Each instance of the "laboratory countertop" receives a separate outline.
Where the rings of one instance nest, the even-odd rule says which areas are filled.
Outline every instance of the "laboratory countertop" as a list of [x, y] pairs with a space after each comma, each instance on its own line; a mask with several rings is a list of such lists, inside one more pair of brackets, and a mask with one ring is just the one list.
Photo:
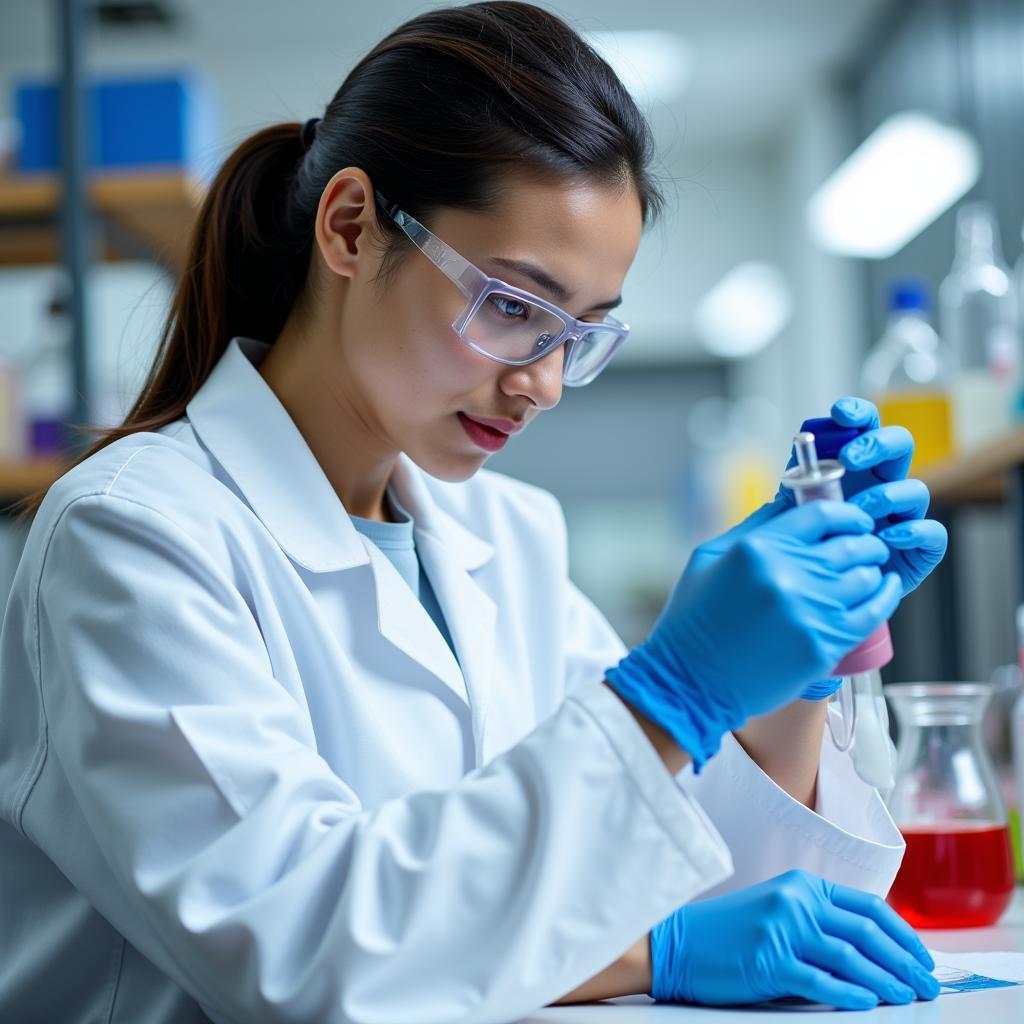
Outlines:
[[[784, 1020], [792, 1021], [796, 1014], [801, 1018], [835, 1016], [836, 1011], [820, 1009], [809, 1005], [777, 1007], [769, 1005], [725, 1009], [657, 1004], [642, 995], [598, 1003], [545, 1008], [516, 1024], [669, 1024], [674, 1021], [684, 1024], [776, 1024]], [[846, 1021], [868, 1024], [878, 1021], [887, 1024], [979, 1024], [1024, 1024], [1024, 985], [1014, 987], [945, 994], [930, 1002], [918, 1002], [904, 1006], [882, 1006], [872, 1010], [846, 1014]], [[950, 930], [920, 930], [919, 935], [930, 950], [951, 952], [1008, 951], [1024, 953], [1024, 889], [1018, 887], [1013, 903], [998, 924], [989, 928]]]

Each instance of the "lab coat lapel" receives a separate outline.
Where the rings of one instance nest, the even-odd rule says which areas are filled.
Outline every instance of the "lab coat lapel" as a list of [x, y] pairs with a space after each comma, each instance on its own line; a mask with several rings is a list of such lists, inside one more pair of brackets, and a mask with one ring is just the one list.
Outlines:
[[463, 704], [469, 704], [469, 697], [460, 667], [442, 635], [421, 603], [387, 557], [370, 542], [365, 542], [374, 578], [378, 628], [383, 637], [434, 676], [454, 693]]
[[468, 570], [453, 557], [452, 549], [440, 538], [424, 530], [417, 537], [421, 560], [433, 587], [457, 652], [469, 699], [478, 765], [482, 760], [483, 738], [494, 670], [496, 606], [493, 600], [479, 585]]
[[415, 535], [419, 557], [433, 588], [457, 653], [470, 704], [477, 761], [482, 762], [484, 730], [491, 693], [494, 664], [497, 607], [493, 599], [481, 586], [475, 576], [494, 554], [494, 547], [470, 531], [435, 502], [419, 469], [403, 455], [396, 466], [391, 482], [400, 501], [416, 519]]

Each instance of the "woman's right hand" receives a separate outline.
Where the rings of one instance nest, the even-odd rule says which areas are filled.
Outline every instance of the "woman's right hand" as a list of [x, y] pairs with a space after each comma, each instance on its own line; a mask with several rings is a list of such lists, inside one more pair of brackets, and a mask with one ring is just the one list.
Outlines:
[[871, 533], [875, 521], [862, 510], [846, 502], [819, 501], [785, 511], [745, 534], [698, 577], [680, 579], [648, 638], [606, 674], [608, 682], [624, 701], [666, 730], [693, 758], [696, 771], [718, 748], [722, 734], [740, 727], [749, 717], [767, 713], [795, 699], [811, 683], [831, 675], [836, 664], [894, 612], [903, 590], [898, 575], [879, 570], [889, 557], [887, 545]]

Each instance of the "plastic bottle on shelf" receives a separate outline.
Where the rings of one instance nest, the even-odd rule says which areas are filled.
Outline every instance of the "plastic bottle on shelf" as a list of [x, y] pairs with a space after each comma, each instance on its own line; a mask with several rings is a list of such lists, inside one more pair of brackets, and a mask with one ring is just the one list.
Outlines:
[[948, 348], [929, 322], [927, 289], [923, 282], [908, 279], [893, 282], [890, 292], [888, 320], [884, 332], [865, 362], [862, 375], [862, 386], [866, 395], [876, 401], [883, 424], [899, 424], [911, 431], [915, 439], [914, 471], [919, 470], [949, 458], [954, 450], [953, 416], [950, 389], [952, 381], [951, 359]]
[[34, 456], [51, 456], [60, 454], [66, 447], [66, 423], [71, 413], [73, 397], [73, 382], [70, 358], [70, 319], [64, 286], [58, 282], [47, 303], [37, 339], [25, 362], [23, 370], [23, 408], [26, 424], [28, 454]]
[[1008, 268], [1003, 259], [998, 229], [992, 205], [985, 202], [970, 202], [959, 208], [957, 220], [956, 253], [951, 270], [939, 289], [940, 333], [950, 346], [956, 367], [952, 390], [956, 447], [973, 447], [1007, 430], [1015, 414], [1020, 360], [1016, 300]]

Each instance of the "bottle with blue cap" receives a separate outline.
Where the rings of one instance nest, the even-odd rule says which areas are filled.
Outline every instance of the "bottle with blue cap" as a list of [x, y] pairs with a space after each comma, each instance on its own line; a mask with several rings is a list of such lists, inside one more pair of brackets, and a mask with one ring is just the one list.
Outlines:
[[951, 357], [948, 349], [930, 323], [928, 291], [923, 282], [912, 279], [894, 281], [890, 289], [889, 316], [885, 331], [865, 362], [862, 378], [863, 390], [878, 406], [882, 423], [905, 426], [915, 437], [914, 472], [950, 458], [954, 449]]

